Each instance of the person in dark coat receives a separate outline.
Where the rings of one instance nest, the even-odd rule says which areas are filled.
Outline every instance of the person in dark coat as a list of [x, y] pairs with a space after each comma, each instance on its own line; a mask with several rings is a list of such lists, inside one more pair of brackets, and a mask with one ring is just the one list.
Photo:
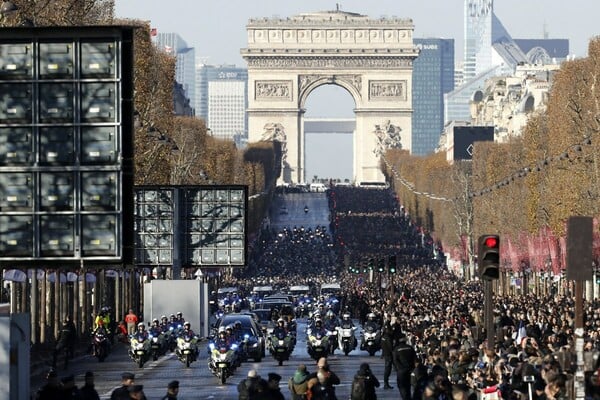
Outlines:
[[254, 398], [254, 396], [257, 392], [257, 386], [260, 379], [261, 379], [256, 370], [252, 369], [248, 372], [246, 379], [244, 379], [238, 384], [237, 388], [239, 396], [238, 397], [239, 400], [249, 400]]
[[411, 400], [411, 375], [415, 367], [417, 359], [417, 355], [414, 349], [407, 343], [407, 339], [405, 335], [401, 335], [398, 340], [398, 344], [394, 347], [393, 358], [394, 365], [396, 369], [398, 390], [399, 390], [402, 400]]
[[129, 400], [130, 398], [128, 387], [134, 385], [135, 377], [133, 373], [126, 372], [122, 374], [122, 383], [121, 381], [122, 386], [114, 390], [111, 394], [111, 400]]
[[274, 373], [268, 373], [268, 389], [267, 391], [269, 400], [285, 400], [285, 398], [281, 392], [279, 385], [282, 378], [280, 374]]
[[72, 321], [70, 316], [66, 316], [61, 327], [55, 348], [53, 354], [53, 360], [52, 364], [53, 368], [56, 368], [57, 362], [58, 353], [65, 352], [65, 359], [64, 368], [67, 369], [69, 360], [73, 357], [75, 343], [77, 338], [76, 327]]
[[37, 400], [54, 400], [63, 398], [63, 393], [62, 386], [58, 378], [58, 376], [55, 370], [51, 369], [46, 375], [46, 384], [37, 391], [35, 398]]
[[80, 389], [81, 400], [100, 400], [99, 395], [94, 387], [94, 375], [92, 371], [86, 371], [84, 378], [84, 385]]
[[75, 384], [75, 380], [74, 375], [69, 375], [61, 379], [63, 394], [63, 399], [68, 400], [81, 400], [81, 395], [79, 390]]
[[384, 374], [383, 378], [384, 384], [384, 389], [394, 389], [389, 383], [389, 378], [392, 372], [393, 360], [393, 351], [399, 332], [398, 325], [394, 317], [394, 320], [386, 320], [383, 325], [381, 341], [382, 355], [384, 359]]
[[[380, 382], [378, 380], [373, 374], [368, 363], [362, 363], [360, 366], [358, 371], [353, 380], [363, 380], [365, 389], [365, 399], [376, 400], [377, 398], [375, 389], [380, 386]], [[351, 393], [351, 398], [355, 394]]]
[[175, 380], [173, 380], [168, 384], [167, 389], [167, 394], [160, 400], [176, 400], [177, 398], [178, 393], [179, 389], [179, 381]]

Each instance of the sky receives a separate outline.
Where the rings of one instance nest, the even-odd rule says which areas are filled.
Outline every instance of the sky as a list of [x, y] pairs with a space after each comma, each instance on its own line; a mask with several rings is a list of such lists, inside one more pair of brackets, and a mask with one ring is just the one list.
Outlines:
[[[246, 25], [251, 18], [277, 17], [284, 18], [307, 12], [336, 10], [336, 2], [342, 11], [360, 13], [372, 18], [389, 17], [409, 18], [414, 22], [414, 38], [436, 37], [441, 38], [454, 38], [456, 59], [461, 61], [463, 52], [463, 0], [222, 0], [116, 0], [116, 17], [145, 20], [160, 32], [177, 32], [205, 63], [214, 65], [229, 64], [246, 67], [246, 63], [240, 55], [240, 49], [247, 47]], [[600, 1], [596, 0], [494, 0], [494, 11], [513, 38], [542, 38], [546, 31], [549, 38], [570, 39], [570, 54], [585, 58], [589, 39], [600, 34], [600, 25], [596, 22], [600, 12]], [[307, 134], [306, 177], [309, 181], [314, 176], [324, 177], [351, 178], [352, 152], [352, 135], [323, 137]], [[350, 95], [338, 86], [330, 85], [320, 87], [311, 93], [305, 105], [307, 117], [353, 117], [354, 103]], [[337, 162], [328, 162], [327, 149], [336, 148]], [[327, 150], [324, 153], [310, 148]]]
[[[209, 64], [233, 64], [245, 66], [239, 50], [247, 46], [246, 25], [249, 19], [276, 16], [283, 18], [307, 12], [335, 10], [337, 1], [342, 11], [355, 12], [374, 18], [393, 16], [412, 19], [415, 27], [414, 38], [433, 37], [454, 38], [457, 56], [462, 58], [463, 44], [463, 0], [264, 0], [116, 0], [116, 13], [117, 17], [147, 20], [160, 32], [176, 32]], [[600, 12], [600, 0], [494, 0], [494, 11], [513, 38], [541, 38], [545, 29], [551, 38], [566, 38], [570, 40], [571, 53], [579, 57], [586, 56], [589, 39], [600, 34], [600, 25], [596, 22]]]

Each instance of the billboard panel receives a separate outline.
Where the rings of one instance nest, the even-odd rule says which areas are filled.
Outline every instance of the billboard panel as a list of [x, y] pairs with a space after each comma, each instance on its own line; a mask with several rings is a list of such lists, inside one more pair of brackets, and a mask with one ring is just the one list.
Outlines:
[[135, 187], [135, 261], [137, 265], [177, 265], [181, 267], [242, 267], [246, 264], [247, 230], [247, 186], [220, 186], [209, 186]]
[[471, 160], [472, 158], [474, 142], [479, 141], [494, 141], [494, 127], [490, 126], [454, 126], [454, 160]]
[[91, 27], [56, 27], [4, 28], [0, 37], [0, 267], [4, 265], [79, 265], [83, 262], [102, 264], [117, 264], [133, 262], [133, 47], [133, 27], [95, 26]]

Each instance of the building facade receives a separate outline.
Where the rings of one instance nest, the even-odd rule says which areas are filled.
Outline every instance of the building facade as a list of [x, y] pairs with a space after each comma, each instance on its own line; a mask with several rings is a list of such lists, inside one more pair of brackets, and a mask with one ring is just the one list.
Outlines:
[[195, 93], [196, 72], [195, 67], [195, 49], [188, 46], [186, 42], [181, 36], [176, 33], [158, 33], [154, 38], [154, 42], [157, 47], [176, 58], [176, 65], [175, 78], [176, 82], [180, 84], [184, 91], [185, 95], [190, 101], [190, 106], [195, 109], [194, 99], [196, 98]]
[[219, 66], [201, 64], [197, 65], [196, 91], [196, 116], [205, 119], [207, 127], [211, 129], [213, 136], [224, 138], [232, 138], [237, 141], [247, 137], [247, 89], [248, 73], [246, 68], [240, 68], [233, 65], [225, 65]]
[[419, 55], [413, 63], [413, 88], [412, 92], [413, 100], [412, 135], [412, 155], [425, 155], [433, 152], [438, 144], [444, 124], [444, 94], [453, 90], [455, 77], [454, 64], [454, 39], [429, 38], [425, 39], [414, 38], [415, 47], [419, 50]]

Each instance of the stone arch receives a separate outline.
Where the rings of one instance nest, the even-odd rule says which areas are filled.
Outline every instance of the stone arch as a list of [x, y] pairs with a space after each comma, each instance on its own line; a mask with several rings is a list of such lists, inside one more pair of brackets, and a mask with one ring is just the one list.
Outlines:
[[[313, 80], [305, 82], [305, 86], [299, 85], [298, 105], [300, 109], [305, 109], [305, 102], [312, 92], [318, 88], [325, 85], [335, 85], [343, 88], [352, 96], [356, 109], [362, 102], [360, 91], [360, 76], [356, 77], [340, 77], [333, 75], [323, 75], [321, 76], [315, 76]], [[358, 82], [353, 82], [352, 79], [358, 79]], [[299, 76], [299, 80], [302, 80], [303, 76]]]
[[327, 84], [335, 84], [347, 90], [354, 99], [356, 128], [353, 140], [353, 175], [356, 182], [385, 182], [380, 166], [380, 156], [389, 148], [411, 149], [412, 119], [412, 63], [419, 53], [413, 43], [414, 26], [411, 19], [386, 18], [372, 19], [364, 15], [336, 10], [303, 14], [287, 18], [265, 18], [250, 20], [247, 26], [248, 47], [240, 52], [248, 64], [248, 142], [270, 140], [281, 142], [284, 153], [280, 182], [291, 183], [305, 182], [304, 154], [305, 150], [303, 121], [304, 107], [308, 95], [318, 87]]

